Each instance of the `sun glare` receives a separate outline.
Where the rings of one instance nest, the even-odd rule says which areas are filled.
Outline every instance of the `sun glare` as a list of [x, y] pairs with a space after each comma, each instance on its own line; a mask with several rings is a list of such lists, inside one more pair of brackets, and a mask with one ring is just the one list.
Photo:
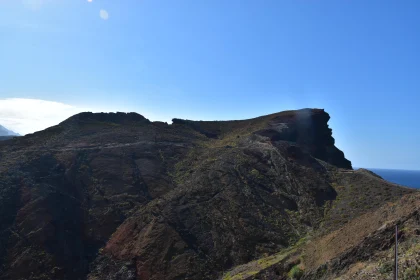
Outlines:
[[109, 15], [107, 11], [102, 9], [101, 11], [100, 9], [100, 16], [103, 20], [107, 20], [109, 17]]

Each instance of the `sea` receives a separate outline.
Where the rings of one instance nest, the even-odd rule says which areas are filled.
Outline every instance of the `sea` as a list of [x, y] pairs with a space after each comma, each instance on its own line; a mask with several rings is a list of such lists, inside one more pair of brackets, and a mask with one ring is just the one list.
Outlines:
[[408, 187], [420, 189], [420, 170], [406, 170], [388, 169], [366, 168], [365, 168], [375, 173], [380, 176], [384, 179], [391, 182]]

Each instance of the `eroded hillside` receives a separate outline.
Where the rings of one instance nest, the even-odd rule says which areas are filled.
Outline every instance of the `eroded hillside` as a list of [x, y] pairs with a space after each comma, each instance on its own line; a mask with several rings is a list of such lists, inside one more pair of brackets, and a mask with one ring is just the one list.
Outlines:
[[223, 275], [222, 279], [258, 279], [262, 280], [275, 279], [340, 279], [344, 280], [359, 279], [393, 279], [395, 226], [398, 226], [399, 258], [399, 279], [410, 280], [420, 279], [420, 192], [416, 194], [409, 194], [394, 202], [387, 202], [379, 208], [368, 212], [350, 221], [338, 229], [321, 236], [309, 236], [291, 247], [278, 253], [234, 268]]

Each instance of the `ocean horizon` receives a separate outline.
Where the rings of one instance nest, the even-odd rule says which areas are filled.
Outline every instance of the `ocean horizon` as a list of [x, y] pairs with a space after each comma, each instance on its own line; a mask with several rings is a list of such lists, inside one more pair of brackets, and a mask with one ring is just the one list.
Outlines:
[[[380, 176], [384, 179], [391, 182], [404, 186], [413, 188], [420, 189], [420, 170], [409, 170], [393, 169], [371, 168], [367, 168], [363, 167], [365, 169], [369, 170], [375, 173]], [[362, 168], [362, 167], [357, 167], [356, 169]]]

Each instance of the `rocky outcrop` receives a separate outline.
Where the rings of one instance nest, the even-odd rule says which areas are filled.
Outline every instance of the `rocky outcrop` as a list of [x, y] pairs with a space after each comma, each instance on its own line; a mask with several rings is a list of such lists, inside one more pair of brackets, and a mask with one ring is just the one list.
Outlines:
[[268, 127], [256, 132], [258, 134], [269, 137], [271, 141], [286, 141], [294, 143], [298, 145], [305, 151], [317, 158], [341, 168], [352, 169], [351, 162], [344, 157], [344, 153], [334, 146], [335, 142], [334, 138], [332, 136], [332, 130], [329, 128], [328, 123], [330, 116], [323, 110], [319, 110], [303, 109], [289, 115], [283, 116], [278, 116], [269, 121]]
[[173, 119], [173, 123], [175, 124], [188, 126], [210, 138], [221, 138], [231, 130], [240, 130], [250, 126], [258, 127], [256, 123], [263, 123], [262, 129], [253, 131], [253, 133], [269, 138], [272, 142], [281, 141], [285, 141], [296, 144], [314, 157], [342, 168], [352, 169], [351, 162], [345, 158], [344, 153], [334, 146], [335, 142], [328, 124], [330, 117], [328, 113], [321, 109], [304, 109], [295, 111], [288, 111], [278, 114], [270, 115], [251, 120], [239, 121], [194, 121], [177, 119]]
[[142, 122], [149, 123], [151, 122], [140, 114], [131, 112], [131, 113], [118, 112], [114, 113], [100, 113], [84, 112], [75, 115], [63, 122], [63, 124], [74, 123], [81, 123], [86, 122], [90, 123], [95, 122], [102, 122], [118, 124], [129, 123], [137, 123]]

